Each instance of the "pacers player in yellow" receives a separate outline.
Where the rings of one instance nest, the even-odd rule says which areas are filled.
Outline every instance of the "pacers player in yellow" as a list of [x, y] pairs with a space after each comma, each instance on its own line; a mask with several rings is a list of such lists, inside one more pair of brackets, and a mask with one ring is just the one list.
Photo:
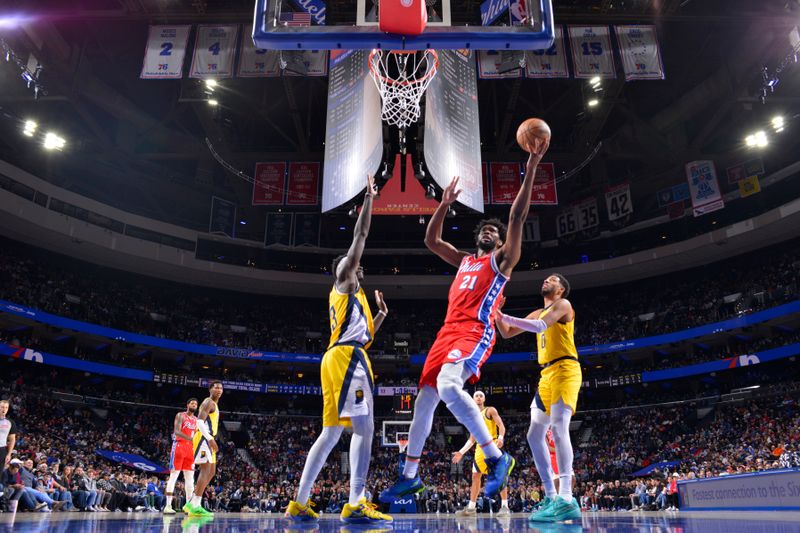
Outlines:
[[[573, 452], [569, 432], [570, 419], [575, 412], [582, 379], [582, 375], [574, 339], [575, 313], [567, 297], [570, 290], [569, 283], [563, 275], [555, 273], [547, 277], [543, 283], [541, 293], [544, 299], [544, 307], [533, 312], [523, 319], [498, 313], [496, 320], [499, 332], [505, 338], [513, 337], [525, 331], [536, 333], [538, 362], [542, 368], [537, 392], [531, 407], [531, 424], [527, 436], [536, 466], [544, 485], [546, 497], [542, 506], [529, 518], [533, 521], [552, 522], [581, 519], [580, 506], [572, 494], [573, 462]], [[547, 428], [552, 428], [558, 469], [559, 486], [557, 495], [546, 437]]]
[[362, 284], [364, 274], [360, 262], [370, 226], [373, 199], [376, 192], [372, 177], [367, 178], [367, 188], [361, 212], [355, 226], [353, 241], [347, 253], [334, 259], [332, 269], [335, 281], [329, 296], [329, 309], [331, 335], [329, 345], [321, 363], [321, 379], [323, 398], [323, 430], [308, 453], [295, 500], [291, 501], [286, 511], [286, 518], [296, 521], [310, 521], [318, 519], [318, 514], [311, 508], [309, 499], [312, 487], [329, 454], [337, 443], [346, 427], [353, 428], [350, 446], [350, 489], [349, 502], [343, 506], [341, 522], [357, 524], [384, 524], [392, 521], [391, 517], [377, 511], [376, 506], [366, 501], [365, 487], [370, 460], [374, 429], [373, 374], [370, 360], [366, 351], [388, 313], [388, 309], [380, 292], [375, 290], [375, 298], [379, 310], [374, 320]]
[[215, 440], [218, 432], [219, 420], [219, 412], [218, 403], [223, 391], [223, 384], [219, 381], [212, 381], [209, 386], [209, 396], [201, 403], [197, 417], [197, 430], [193, 436], [194, 452], [194, 463], [199, 466], [199, 474], [192, 499], [183, 507], [183, 511], [192, 516], [212, 516], [213, 514], [203, 508], [202, 503], [203, 493], [215, 474], [216, 468], [218, 446]]
[[[481, 391], [476, 391], [473, 395], [473, 399], [481, 413], [482, 418], [489, 432], [498, 448], [502, 449], [506, 430], [503, 422], [496, 408], [485, 406], [485, 394]], [[470, 489], [470, 498], [467, 508], [456, 512], [456, 516], [473, 516], [477, 515], [476, 503], [480, 489], [482, 476], [488, 474], [488, 467], [485, 460], [485, 455], [481, 446], [477, 445], [472, 468], [472, 483]], [[475, 436], [470, 435], [469, 439], [459, 451], [453, 453], [452, 462], [457, 464], [476, 442]], [[506, 516], [511, 514], [508, 504], [508, 489], [504, 488], [500, 493], [502, 504], [497, 516]]]

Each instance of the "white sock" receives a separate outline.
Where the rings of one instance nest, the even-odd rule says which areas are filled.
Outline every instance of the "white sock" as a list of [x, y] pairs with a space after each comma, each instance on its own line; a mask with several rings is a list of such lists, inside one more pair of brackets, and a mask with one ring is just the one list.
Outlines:
[[343, 426], [329, 426], [323, 428], [320, 434], [310, 450], [307, 457], [299, 485], [296, 500], [299, 503], [306, 505], [309, 499], [311, 489], [328, 456], [340, 438], [343, 430]]
[[554, 498], [557, 494], [554, 481], [554, 473], [551, 466], [549, 450], [546, 441], [545, 435], [550, 423], [550, 418], [542, 411], [538, 408], [534, 407], [531, 411], [531, 423], [527, 434], [527, 438], [537, 470], [542, 481], [545, 491], [547, 497]]
[[436, 390], [429, 386], [425, 386], [420, 390], [415, 402], [412, 422], [409, 429], [408, 444], [406, 451], [406, 460], [404, 466], [403, 473], [403, 477], [411, 479], [417, 476], [419, 460], [423, 450], [425, 442], [431, 431], [435, 410], [439, 403], [440, 399]]
[[167, 495], [166, 498], [165, 505], [165, 509], [168, 508], [170, 508], [172, 503], [173, 497], [172, 495]]
[[194, 470], [183, 470], [183, 476], [187, 501], [191, 498], [194, 492]]
[[506, 508], [508, 507], [508, 501], [507, 499], [503, 499], [501, 502], [501, 507]]
[[468, 509], [476, 509], [476, 501], [469, 501], [467, 508]]
[[570, 504], [573, 498], [572, 489], [573, 465], [573, 458], [574, 456], [569, 433], [569, 425], [572, 414], [571, 409], [563, 403], [563, 399], [551, 406], [551, 422], [556, 451], [556, 458], [559, 470], [559, 496]]
[[360, 499], [364, 497], [365, 491], [365, 485], [371, 457], [371, 449], [374, 432], [374, 425], [371, 405], [370, 408], [370, 415], [353, 417], [351, 419], [353, 430], [350, 446], [350, 489], [349, 504], [353, 506], [357, 505]]
[[202, 497], [197, 495], [193, 495], [191, 501], [192, 505], [199, 506], [203, 505], [202, 504]]
[[470, 434], [475, 437], [476, 441], [483, 449], [486, 458], [491, 459], [500, 457], [502, 453], [495, 443], [489, 431], [477, 406], [468, 393], [463, 388], [466, 382], [472, 375], [472, 371], [462, 362], [457, 364], [447, 363], [443, 365], [437, 379], [437, 389], [439, 396], [445, 403], [450, 411], [459, 422], [466, 427]]

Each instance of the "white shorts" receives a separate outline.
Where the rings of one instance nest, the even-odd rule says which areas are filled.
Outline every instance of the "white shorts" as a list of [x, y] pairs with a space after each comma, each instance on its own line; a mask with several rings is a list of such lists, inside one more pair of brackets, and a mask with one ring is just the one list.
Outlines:
[[339, 415], [341, 418], [348, 418], [356, 416], [366, 416], [373, 413], [373, 394], [367, 372], [363, 365], [359, 363], [355, 367], [349, 387], [344, 405]]
[[216, 464], [216, 455], [211, 449], [208, 443], [205, 439], [202, 439], [195, 450], [194, 455], [194, 465], [207, 464]]

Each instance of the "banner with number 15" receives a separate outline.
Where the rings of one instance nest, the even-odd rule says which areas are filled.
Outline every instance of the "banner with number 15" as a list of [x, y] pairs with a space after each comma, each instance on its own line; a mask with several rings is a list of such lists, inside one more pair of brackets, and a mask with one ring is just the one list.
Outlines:
[[182, 77], [183, 71], [183, 65], [190, 28], [189, 24], [180, 26], [150, 26], [143, 65], [140, 77], [144, 79], [178, 79]]
[[233, 74], [233, 61], [238, 41], [238, 25], [200, 25], [197, 29], [194, 54], [190, 74], [191, 78], [230, 78]]

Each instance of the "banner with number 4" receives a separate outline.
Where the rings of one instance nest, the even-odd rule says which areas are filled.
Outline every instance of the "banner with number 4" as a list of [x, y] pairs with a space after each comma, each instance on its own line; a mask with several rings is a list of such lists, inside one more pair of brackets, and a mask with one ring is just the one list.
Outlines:
[[150, 26], [143, 64], [140, 79], [180, 79], [183, 74], [183, 65], [190, 29], [189, 25], [181, 26]]
[[197, 31], [194, 52], [190, 74], [191, 78], [230, 78], [233, 74], [234, 55], [237, 45], [238, 25], [199, 25]]
[[633, 212], [633, 208], [631, 198], [630, 187], [629, 183], [625, 183], [606, 189], [605, 196], [609, 222], [628, 216]]

